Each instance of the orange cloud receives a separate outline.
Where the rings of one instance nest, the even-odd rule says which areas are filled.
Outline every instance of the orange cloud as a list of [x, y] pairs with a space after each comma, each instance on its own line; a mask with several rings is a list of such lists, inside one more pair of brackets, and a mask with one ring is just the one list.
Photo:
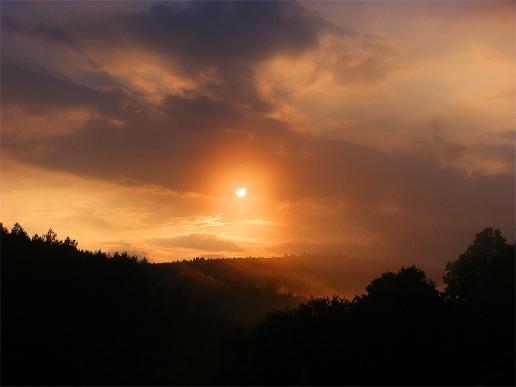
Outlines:
[[[159, 261], [214, 252], [219, 255], [268, 255], [306, 251], [345, 252], [356, 257], [444, 262], [468, 242], [472, 234], [487, 225], [502, 227], [507, 234], [513, 228], [512, 161], [513, 91], [506, 88], [513, 71], [510, 20], [501, 14], [500, 5], [416, 4], [388, 7], [354, 3], [230, 3], [226, 10], [211, 3], [153, 5], [136, 3], [123, 10], [100, 3], [92, 5], [102, 16], [102, 23], [92, 23], [88, 6], [42, 11], [39, 3], [2, 4], [4, 22], [1, 39], [5, 54], [2, 58], [2, 220], [8, 224], [19, 221], [32, 232], [43, 232], [50, 226], [79, 240], [82, 247], [140, 251]], [[243, 201], [235, 198], [234, 189], [245, 185], [249, 193]]]

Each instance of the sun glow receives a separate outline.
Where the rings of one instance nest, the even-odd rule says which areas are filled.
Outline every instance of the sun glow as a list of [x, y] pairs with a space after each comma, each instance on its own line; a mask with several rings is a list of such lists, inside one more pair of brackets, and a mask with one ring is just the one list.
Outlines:
[[246, 196], [247, 194], [247, 189], [244, 187], [240, 187], [235, 190], [235, 195], [240, 198], [242, 198]]

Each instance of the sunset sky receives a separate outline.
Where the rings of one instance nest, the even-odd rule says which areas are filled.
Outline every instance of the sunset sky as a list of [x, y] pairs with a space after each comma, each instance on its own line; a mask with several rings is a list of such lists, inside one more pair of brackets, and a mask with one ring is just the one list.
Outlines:
[[[348, 256], [436, 264], [444, 269], [444, 262], [457, 257], [484, 226], [498, 227], [512, 241], [514, 224], [514, 127], [515, 123], [514, 2], [488, 2], [160, 2], [1, 1], [1, 221], [9, 227], [17, 221], [30, 233], [44, 233], [51, 226], [61, 238], [67, 235], [79, 241], [79, 247], [106, 251], [125, 250], [160, 261], [199, 256], [268, 256], [295, 253], [339, 252]], [[247, 187], [246, 197], [235, 196], [238, 187]]]

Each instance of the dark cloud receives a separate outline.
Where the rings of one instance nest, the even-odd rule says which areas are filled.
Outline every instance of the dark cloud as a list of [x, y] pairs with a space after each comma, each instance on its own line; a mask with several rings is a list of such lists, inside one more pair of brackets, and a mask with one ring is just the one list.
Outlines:
[[196, 96], [188, 97], [173, 95], [169, 95], [162, 101], [162, 110], [169, 120], [172, 120], [174, 129], [193, 130], [228, 129], [232, 126], [238, 126], [244, 120], [243, 113], [229, 103], [218, 100], [205, 96]]
[[[99, 22], [65, 19], [48, 15], [35, 23], [29, 23], [19, 19], [19, 12], [9, 13], [10, 8], [6, 9], [4, 28], [5, 33], [33, 35], [60, 44], [85, 44], [95, 41], [99, 43], [110, 43], [116, 42], [133, 46], [137, 45], [157, 52], [161, 55], [168, 55], [184, 65], [187, 72], [214, 65], [219, 66], [243, 64], [248, 65], [267, 58], [278, 53], [296, 54], [316, 45], [320, 34], [326, 28], [335, 28], [312, 12], [293, 2], [265, 2], [259, 1], [229, 2], [196, 1], [188, 3], [172, 3], [150, 4], [147, 11], [127, 15], [118, 13], [111, 15], [104, 15]], [[75, 18], [80, 17], [81, 13], [76, 11]], [[66, 14], [73, 19], [74, 13]]]
[[69, 18], [47, 16], [47, 20], [28, 22], [19, 18], [19, 12], [6, 10], [4, 29], [6, 36], [24, 35], [43, 40], [48, 43], [86, 49], [91, 46], [123, 47], [153, 52], [166, 59], [181, 73], [196, 76], [209, 72], [217, 78], [207, 84], [207, 90], [228, 98], [235, 98], [264, 110], [268, 106], [257, 96], [253, 83], [253, 67], [259, 62], [280, 53], [284, 55], [295, 55], [317, 45], [319, 37], [326, 30], [336, 28], [313, 13], [294, 2], [253, 1], [233, 2], [196, 1], [189, 3], [173, 3], [149, 4], [147, 10], [129, 14], [105, 14], [96, 22], [80, 20], [80, 12], [68, 14]]
[[134, 28], [135, 37], [161, 53], [169, 53], [173, 56], [181, 53], [179, 60], [184, 62], [186, 66], [194, 68], [208, 64], [223, 66], [227, 64], [249, 64], [269, 57], [279, 52], [298, 53], [316, 44], [320, 29], [325, 23], [315, 15], [293, 2], [194, 2], [187, 7], [170, 3], [155, 5], [144, 15], [139, 15], [128, 22], [130, 27]]
[[214, 70], [215, 80], [206, 85], [206, 90], [217, 95], [249, 104], [255, 109], [264, 111], [268, 110], [268, 105], [256, 93], [254, 82], [254, 68], [259, 63], [278, 54], [285, 55], [295, 55], [317, 46], [319, 37], [328, 26], [322, 19], [293, 2], [229, 2], [225, 3], [205, 2], [195, 2], [189, 7], [180, 7], [169, 4], [153, 7], [146, 16], [134, 18], [131, 23], [143, 45], [151, 47], [161, 55], [168, 54], [184, 73], [193, 74]]
[[59, 77], [40, 69], [29, 69], [24, 66], [3, 62], [1, 70], [1, 93], [3, 106], [16, 105], [23, 107], [34, 113], [44, 113], [50, 109], [77, 108], [92, 108], [107, 116], [119, 116], [123, 114], [124, 110], [133, 108], [136, 103], [127, 92], [120, 88], [110, 88], [106, 90], [94, 89], [71, 81], [63, 77]]

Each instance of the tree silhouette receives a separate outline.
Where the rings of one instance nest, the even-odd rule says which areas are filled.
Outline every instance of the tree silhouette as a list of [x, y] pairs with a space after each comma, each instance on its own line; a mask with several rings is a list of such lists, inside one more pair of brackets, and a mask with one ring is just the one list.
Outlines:
[[437, 291], [435, 282], [427, 278], [424, 271], [414, 266], [406, 267], [402, 267], [398, 273], [387, 272], [372, 281], [366, 288], [367, 293], [359, 301], [365, 305], [378, 311], [400, 312], [433, 311], [442, 301], [438, 291]]
[[58, 234], [51, 229], [53, 228], [50, 228], [45, 235], [44, 238], [45, 243], [49, 244], [56, 243], [58, 242], [57, 235]]
[[514, 286], [515, 264], [514, 245], [507, 244], [499, 229], [486, 228], [477, 234], [475, 240], [457, 260], [446, 265], [446, 273], [443, 278], [446, 287], [445, 292], [448, 299], [452, 302], [491, 313], [496, 312], [503, 313], [514, 309]]
[[[489, 229], [480, 233], [473, 245], [455, 262], [448, 265], [448, 269], [461, 268], [461, 275], [453, 278], [469, 277], [463, 261], [473, 256], [485, 260], [484, 250], [490, 251], [489, 263], [474, 272], [483, 289], [498, 306], [496, 315], [480, 296], [468, 299], [476, 312], [472, 312], [457, 301], [458, 297], [448, 293], [440, 294], [434, 282], [427, 278], [425, 272], [413, 266], [382, 274], [366, 287], [366, 293], [350, 301], [339, 299], [314, 299], [291, 311], [274, 313], [264, 322], [248, 333], [239, 332], [227, 346], [230, 367], [221, 371], [220, 382], [232, 384], [365, 385], [452, 385], [461, 384], [514, 385], [514, 313], [508, 303], [501, 304], [499, 300], [511, 298], [514, 290], [513, 251], [500, 237], [500, 233]], [[492, 281], [491, 276], [500, 280], [504, 267], [506, 281]]]
[[126, 252], [110, 254], [80, 250], [76, 241], [68, 237], [61, 241], [52, 229], [42, 236], [30, 237], [18, 223], [10, 231], [0, 223], [2, 322], [2, 383], [12, 385], [162, 385], [183, 384], [294, 385], [514, 385], [514, 245], [507, 244], [499, 231], [489, 228], [482, 231], [460, 257], [446, 266], [445, 292], [441, 295], [422, 269], [412, 266], [381, 274], [367, 286], [364, 294], [349, 300], [336, 296], [311, 299], [300, 303], [301, 298], [276, 292], [276, 287], [266, 287], [268, 280], [243, 278], [234, 265], [256, 264], [258, 259], [236, 261], [203, 259], [155, 265]]
[[19, 223], [15, 223], [12, 228], [11, 231], [10, 235], [14, 238], [21, 241], [30, 239], [27, 233]]
[[204, 277], [195, 271], [187, 273], [182, 272], [190, 263], [149, 264], [147, 260], [124, 252], [111, 254], [80, 250], [76, 241], [68, 237], [61, 241], [52, 229], [42, 236], [34, 235], [31, 239], [18, 223], [10, 231], [0, 224], [2, 321], [2, 383], [10, 385], [78, 385], [209, 384], [216, 373], [219, 340], [232, 325], [256, 323], [270, 310], [296, 306], [298, 300], [290, 295], [278, 294], [273, 290], [216, 281], [203, 281]]

